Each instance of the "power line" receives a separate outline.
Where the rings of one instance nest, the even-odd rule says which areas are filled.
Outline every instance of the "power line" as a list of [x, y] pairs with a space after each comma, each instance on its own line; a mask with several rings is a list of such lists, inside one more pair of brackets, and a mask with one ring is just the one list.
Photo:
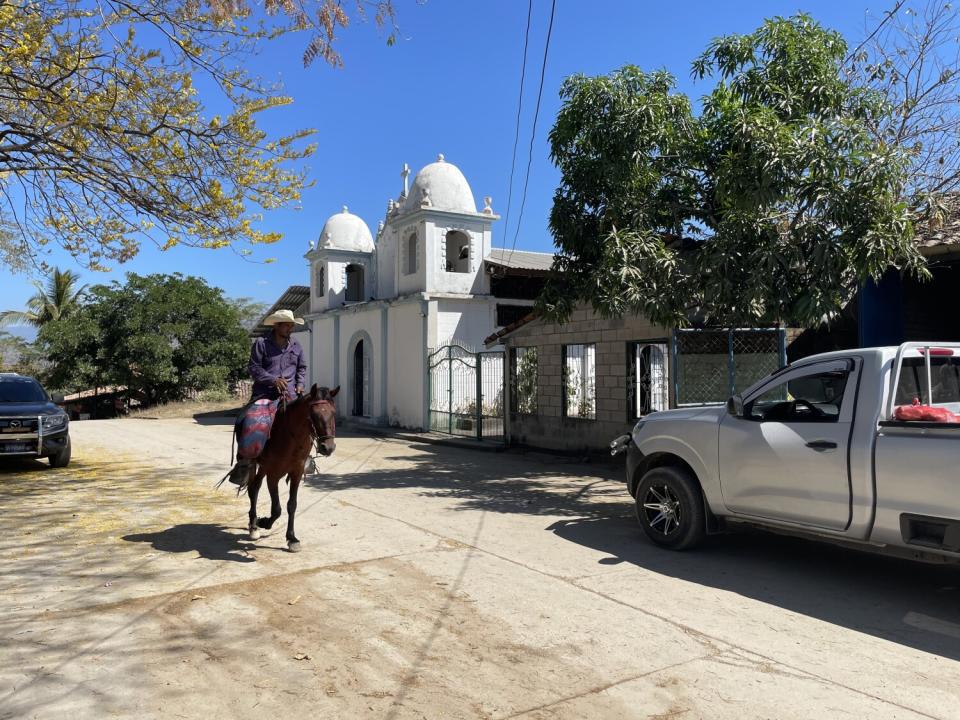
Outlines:
[[512, 201], [513, 185], [516, 159], [520, 130], [521, 111], [522, 111], [528, 48], [533, 4], [533, 0], [528, 0], [528, 11], [524, 42], [523, 56], [519, 92], [518, 108], [516, 115], [515, 140], [512, 155], [508, 192], [507, 207], [504, 224], [505, 232], [508, 228]]
[[509, 263], [515, 248], [521, 225], [526, 200], [538, 119], [541, 102], [548, 56], [555, 14], [556, 0], [552, 0], [551, 9], [542, 62], [539, 86], [528, 153], [528, 160], [526, 169], [519, 214], [511, 249], [506, 262]]

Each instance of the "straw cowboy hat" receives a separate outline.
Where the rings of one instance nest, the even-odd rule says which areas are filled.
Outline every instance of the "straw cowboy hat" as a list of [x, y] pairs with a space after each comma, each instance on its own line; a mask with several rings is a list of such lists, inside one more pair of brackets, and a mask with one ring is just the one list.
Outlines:
[[287, 309], [282, 309], [266, 317], [263, 321], [263, 325], [271, 326], [280, 323], [293, 323], [299, 325], [303, 325], [305, 321], [301, 318], [296, 318], [291, 310]]

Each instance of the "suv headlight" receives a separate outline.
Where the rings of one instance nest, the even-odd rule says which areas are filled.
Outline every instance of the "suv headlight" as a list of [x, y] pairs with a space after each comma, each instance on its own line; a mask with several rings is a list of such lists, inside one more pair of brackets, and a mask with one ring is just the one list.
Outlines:
[[63, 414], [57, 414], [53, 415], [42, 416], [42, 423], [44, 430], [57, 430], [66, 426], [68, 421], [67, 415]]

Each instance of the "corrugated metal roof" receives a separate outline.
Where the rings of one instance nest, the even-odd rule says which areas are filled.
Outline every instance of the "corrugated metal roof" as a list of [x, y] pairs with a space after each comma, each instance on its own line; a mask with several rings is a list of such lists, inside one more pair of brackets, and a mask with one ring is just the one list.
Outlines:
[[554, 254], [504, 249], [506, 248], [492, 248], [490, 254], [484, 259], [487, 263], [505, 268], [540, 271], [549, 271], [553, 262]]
[[939, 248], [939, 247], [960, 245], [960, 217], [947, 223], [941, 228], [935, 231], [918, 235], [916, 239], [921, 251], [926, 248]]
[[264, 315], [261, 320], [251, 331], [251, 336], [258, 336], [268, 331], [270, 327], [263, 324], [263, 319], [280, 310], [287, 309], [292, 311], [296, 317], [301, 317], [309, 310], [310, 292], [310, 286], [290, 286]]

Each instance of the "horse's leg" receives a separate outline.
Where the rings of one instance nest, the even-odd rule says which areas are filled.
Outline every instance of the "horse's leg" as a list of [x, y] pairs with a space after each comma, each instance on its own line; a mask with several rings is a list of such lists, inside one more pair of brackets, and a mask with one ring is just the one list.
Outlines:
[[249, 523], [248, 527], [249, 537], [252, 541], [260, 538], [260, 532], [257, 526], [257, 499], [264, 475], [263, 471], [257, 466], [255, 476], [248, 483], [247, 490], [250, 500]]
[[288, 526], [286, 536], [288, 544], [288, 549], [292, 552], [299, 552], [301, 548], [300, 543], [295, 535], [294, 528], [295, 517], [297, 506], [297, 498], [298, 490], [301, 479], [302, 470], [296, 474], [292, 473], [289, 476], [289, 497], [287, 506], [288, 520]]
[[271, 499], [271, 510], [269, 518], [260, 518], [256, 521], [259, 527], [265, 529], [270, 529], [281, 514], [281, 505], [279, 495], [279, 482], [280, 478], [271, 475], [267, 477], [267, 484]]

